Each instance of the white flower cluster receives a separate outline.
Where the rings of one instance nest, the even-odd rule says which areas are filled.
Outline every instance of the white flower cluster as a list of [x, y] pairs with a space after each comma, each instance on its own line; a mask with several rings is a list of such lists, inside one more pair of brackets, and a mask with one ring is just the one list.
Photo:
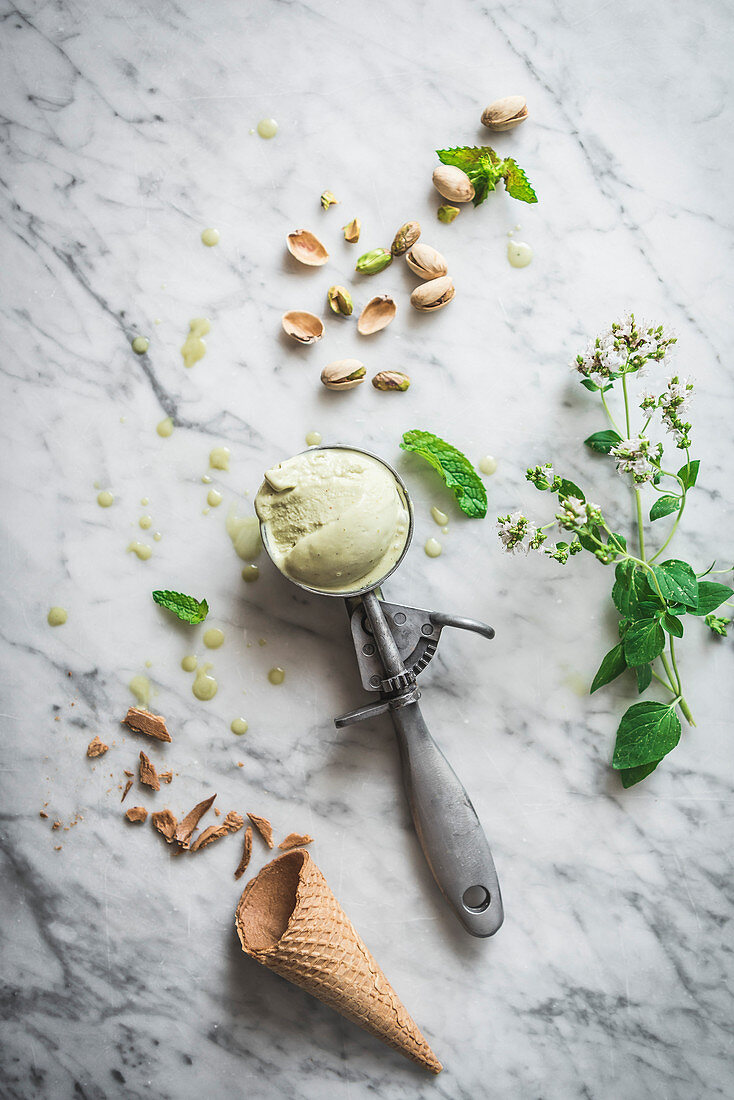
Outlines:
[[542, 532], [521, 513], [518, 511], [503, 517], [499, 517], [497, 523], [499, 538], [505, 550], [512, 554], [522, 551], [527, 554], [530, 550], [539, 550], [546, 537]]
[[659, 397], [662, 419], [668, 432], [674, 435], [677, 445], [684, 448], [690, 446], [690, 439], [689, 435], [691, 424], [683, 420], [683, 415], [688, 411], [693, 391], [693, 384], [690, 380], [676, 375], [668, 380], [666, 391]]
[[658, 461], [662, 452], [662, 444], [653, 445], [651, 441], [643, 435], [634, 438], [623, 440], [610, 450], [610, 454], [617, 460], [616, 464], [618, 472], [623, 475], [628, 473], [632, 474], [633, 480], [637, 485], [651, 480], [657, 471], [657, 466], [651, 463]]
[[612, 323], [609, 329], [588, 344], [583, 354], [576, 357], [572, 364], [572, 368], [600, 385], [616, 374], [626, 371], [640, 371], [649, 360], [662, 361], [677, 338], [661, 326], [647, 326], [636, 321], [634, 314], [628, 313], [621, 321]]
[[590, 501], [585, 502], [573, 495], [560, 499], [561, 510], [556, 514], [557, 523], [562, 529], [572, 531], [581, 531], [588, 523], [592, 524], [600, 522], [602, 518], [600, 509]]

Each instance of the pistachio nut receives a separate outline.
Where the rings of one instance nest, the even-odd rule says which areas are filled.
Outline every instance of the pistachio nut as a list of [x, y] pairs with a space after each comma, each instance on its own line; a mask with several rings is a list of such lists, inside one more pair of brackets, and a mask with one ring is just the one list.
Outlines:
[[394, 238], [391, 248], [391, 252], [393, 256], [399, 256], [404, 254], [419, 239], [421, 232], [420, 224], [416, 221], [412, 221], [404, 224], [397, 232]]
[[410, 377], [403, 373], [398, 371], [380, 371], [372, 378], [372, 385], [377, 389], [383, 391], [399, 391], [403, 392], [409, 388], [410, 384]]
[[418, 286], [411, 295], [410, 302], [417, 310], [425, 312], [432, 312], [442, 308], [454, 298], [455, 290], [452, 279], [446, 275]]
[[327, 297], [330, 308], [335, 313], [345, 316], [350, 316], [353, 311], [353, 304], [351, 296], [345, 287], [337, 285], [330, 287], [327, 293]]
[[521, 96], [510, 96], [496, 100], [485, 109], [481, 117], [481, 123], [492, 131], [505, 131], [513, 129], [524, 121], [528, 116], [528, 110], [525, 98]]
[[309, 266], [321, 266], [327, 262], [329, 255], [327, 251], [318, 239], [309, 231], [301, 229], [289, 234], [287, 240], [287, 247], [292, 256], [298, 261]]
[[438, 220], [446, 224], [451, 224], [460, 213], [460, 208], [448, 204], [444, 204], [439, 207], [437, 211], [437, 216]]
[[354, 218], [353, 220], [342, 227], [345, 240], [349, 243], [357, 243], [359, 240], [361, 229], [361, 223], [358, 218]]
[[282, 326], [285, 333], [302, 344], [311, 344], [317, 341], [323, 336], [324, 330], [323, 322], [316, 315], [303, 311], [290, 311], [283, 314], [282, 319]]
[[424, 280], [434, 280], [447, 274], [447, 265], [445, 259], [438, 251], [423, 243], [417, 243], [406, 255], [406, 261], [411, 270]]
[[340, 202], [333, 193], [327, 190], [321, 193], [320, 199], [321, 205], [324, 210], [328, 210], [331, 205], [337, 204]]
[[377, 248], [363, 254], [358, 260], [356, 266], [356, 270], [361, 273], [369, 275], [376, 274], [382, 271], [391, 263], [393, 258], [391, 253], [381, 248]]
[[357, 325], [358, 331], [361, 335], [370, 335], [385, 328], [395, 317], [397, 309], [394, 299], [387, 295], [381, 295], [370, 300], [361, 312]]
[[457, 167], [452, 165], [439, 164], [434, 171], [432, 178], [434, 187], [443, 197], [453, 202], [467, 202], [474, 198], [475, 190], [473, 185], [467, 174]]
[[355, 387], [364, 381], [366, 370], [363, 364], [354, 358], [331, 362], [321, 371], [321, 381], [327, 388], [335, 390], [347, 390]]

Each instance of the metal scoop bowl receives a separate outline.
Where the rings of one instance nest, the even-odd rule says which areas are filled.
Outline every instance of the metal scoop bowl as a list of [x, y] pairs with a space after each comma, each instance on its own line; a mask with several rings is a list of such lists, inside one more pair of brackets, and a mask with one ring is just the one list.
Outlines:
[[[341, 443], [308, 450], [345, 450], [365, 455], [383, 465], [393, 477], [410, 519], [404, 546], [398, 560], [378, 580], [365, 587], [337, 591], [310, 587], [283, 573], [293, 584], [317, 595], [345, 598], [363, 686], [367, 691], [379, 693], [379, 699], [334, 720], [338, 728], [384, 714], [391, 716], [398, 741], [404, 784], [416, 832], [435, 881], [467, 931], [478, 937], [490, 937], [500, 928], [504, 917], [502, 899], [491, 851], [469, 796], [428, 730], [418, 703], [421, 695], [415, 680], [435, 654], [442, 627], [452, 626], [473, 631], [491, 640], [494, 629], [476, 620], [384, 602], [380, 586], [400, 565], [409, 547], [414, 528], [413, 509], [407, 489], [398, 473], [376, 454]], [[261, 537], [266, 551], [277, 568], [278, 558], [269, 545], [267, 524], [260, 521]]]

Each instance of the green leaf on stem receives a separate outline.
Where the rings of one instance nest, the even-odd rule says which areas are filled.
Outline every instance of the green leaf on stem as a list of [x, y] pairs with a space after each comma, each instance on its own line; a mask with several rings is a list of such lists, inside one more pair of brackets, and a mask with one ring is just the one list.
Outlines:
[[651, 507], [649, 516], [651, 521], [654, 521], [678, 510], [680, 505], [681, 497], [667, 494], [659, 497]]
[[607, 653], [603, 659], [591, 685], [589, 693], [593, 694], [598, 689], [614, 680], [626, 670], [627, 666], [624, 656], [622, 643], [620, 643]]
[[690, 610], [691, 614], [698, 616], [706, 616], [731, 597], [734, 593], [731, 587], [716, 582], [698, 581], [697, 601], [695, 607]]
[[681, 467], [677, 475], [682, 481], [685, 488], [690, 490], [696, 483], [700, 464], [700, 460], [695, 459]]
[[624, 654], [628, 667], [633, 668], [637, 666], [654, 660], [665, 649], [665, 634], [659, 620], [655, 617], [637, 620], [633, 622], [626, 634], [623, 642]]
[[683, 637], [684, 627], [680, 619], [667, 611], [662, 618], [662, 626], [666, 632], [678, 638]]
[[583, 378], [580, 384], [592, 392], [598, 391], [602, 388], [599, 386], [589, 378]]
[[632, 617], [633, 608], [642, 599], [650, 596], [648, 585], [643, 571], [638, 570], [634, 562], [625, 559], [615, 566], [615, 583], [612, 590], [612, 599], [617, 609], [623, 616]]
[[611, 429], [607, 429], [595, 433], [584, 440], [584, 444], [596, 452], [601, 453], [608, 454], [612, 447], [619, 443], [622, 439], [618, 432]]
[[655, 770], [661, 761], [656, 760], [640, 766], [620, 769], [619, 774], [623, 787], [627, 789], [640, 782]]
[[683, 604], [689, 607], [696, 607], [698, 599], [698, 584], [694, 571], [690, 565], [682, 561], [673, 559], [651, 567], [655, 576], [663, 596], [666, 600]]
[[650, 664], [644, 664], [635, 667], [635, 672], [637, 680], [638, 694], [643, 693], [649, 686], [652, 680], [652, 669]]
[[634, 704], [625, 712], [618, 727], [612, 765], [616, 770], [629, 769], [657, 763], [678, 744], [681, 733], [681, 724], [675, 712], [675, 706], [651, 701]]
[[582, 490], [574, 483], [568, 479], [562, 478], [559, 486], [556, 490], [559, 499], [572, 496], [585, 502], [586, 498]]

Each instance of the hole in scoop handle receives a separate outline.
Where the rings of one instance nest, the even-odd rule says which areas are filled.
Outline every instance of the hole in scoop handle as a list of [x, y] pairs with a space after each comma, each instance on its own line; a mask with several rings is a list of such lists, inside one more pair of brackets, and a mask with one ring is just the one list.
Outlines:
[[428, 730], [417, 702], [391, 711], [400, 749], [404, 783], [415, 827], [427, 861], [437, 883], [467, 931], [478, 937], [490, 937], [501, 927], [504, 917], [500, 888], [490, 848], [474, 808], [464, 788]]

